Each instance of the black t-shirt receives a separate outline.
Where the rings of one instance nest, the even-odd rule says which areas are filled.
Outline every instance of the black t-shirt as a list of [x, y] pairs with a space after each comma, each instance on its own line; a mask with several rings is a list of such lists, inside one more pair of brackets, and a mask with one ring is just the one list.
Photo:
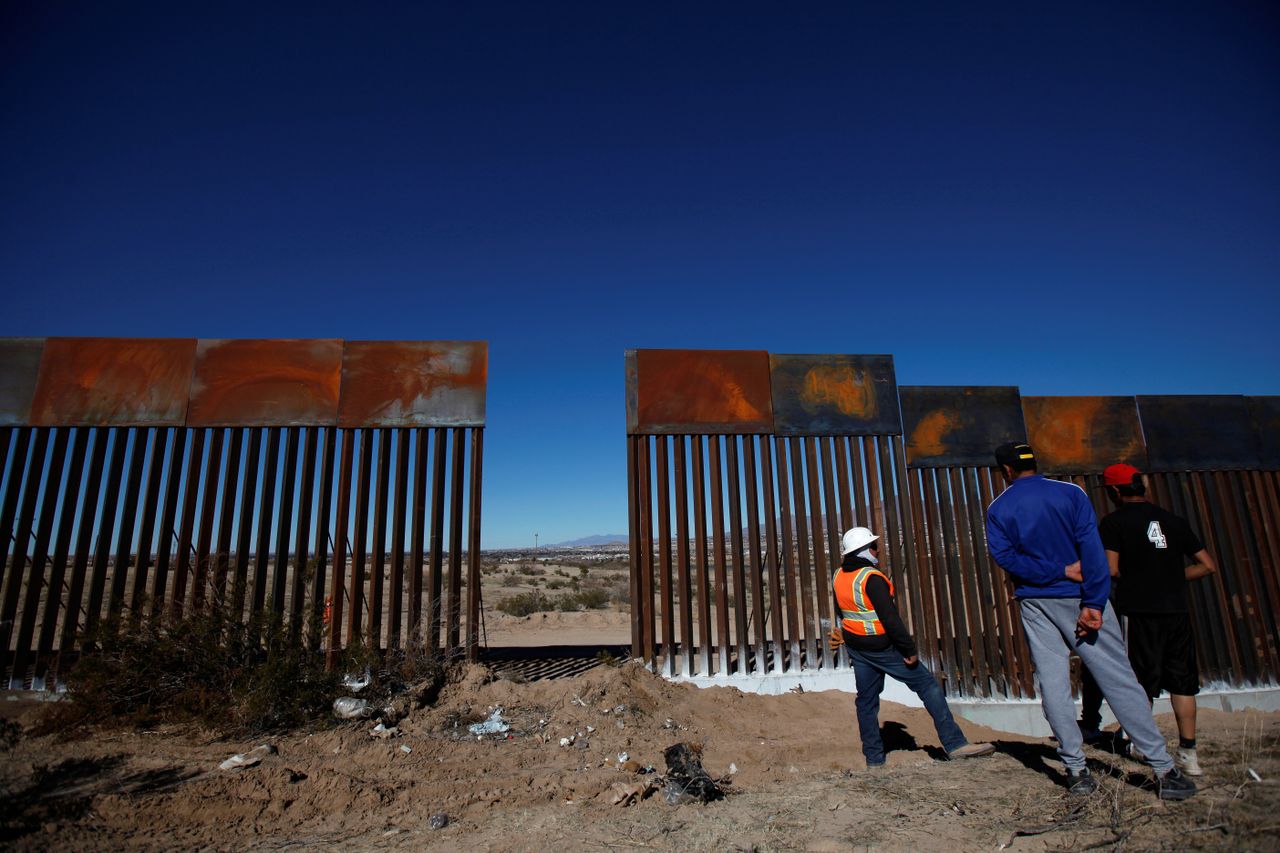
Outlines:
[[1203, 545], [1186, 520], [1151, 503], [1144, 501], [1125, 503], [1100, 521], [1099, 532], [1105, 549], [1119, 553], [1119, 581], [1116, 592], [1116, 607], [1120, 613], [1184, 613], [1188, 611], [1185, 575], [1187, 559], [1204, 549]]

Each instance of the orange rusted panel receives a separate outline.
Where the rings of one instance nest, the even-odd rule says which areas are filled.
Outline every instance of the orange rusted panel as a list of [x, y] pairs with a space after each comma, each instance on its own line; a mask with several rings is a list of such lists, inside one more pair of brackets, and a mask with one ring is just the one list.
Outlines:
[[885, 435], [902, 433], [892, 355], [770, 355], [772, 396], [776, 434], [789, 436], [814, 435]]
[[339, 426], [351, 427], [483, 426], [485, 422], [487, 371], [487, 343], [474, 341], [347, 341], [344, 350]]
[[725, 433], [734, 434], [773, 432], [773, 417], [768, 353], [764, 351], [712, 350], [636, 350], [635, 355], [635, 401], [628, 429], [634, 434]]
[[343, 343], [337, 339], [285, 340], [202, 340], [198, 344], [187, 421], [190, 426], [332, 426], [337, 419]]
[[1079, 396], [1061, 397], [1034, 396], [1022, 398], [1028, 441], [1035, 451], [1040, 470], [1049, 473], [1097, 473], [1112, 464], [1123, 462], [1145, 470], [1148, 460], [1135, 397], [1115, 396]]
[[184, 422], [196, 345], [195, 339], [86, 338], [48, 338], [45, 343], [31, 410], [31, 424], [38, 426], [178, 426]]
[[45, 340], [41, 338], [0, 338], [0, 426], [19, 426], [28, 424]]
[[993, 466], [993, 448], [1005, 442], [1025, 440], [1025, 430], [1018, 389], [1013, 387], [900, 386], [899, 390], [908, 464], [917, 467]]

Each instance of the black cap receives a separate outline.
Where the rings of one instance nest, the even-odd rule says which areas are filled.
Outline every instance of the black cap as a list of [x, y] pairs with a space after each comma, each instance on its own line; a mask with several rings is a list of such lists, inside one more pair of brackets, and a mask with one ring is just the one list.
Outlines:
[[1032, 449], [1027, 443], [1005, 443], [996, 448], [994, 452], [996, 463], [1001, 466], [1007, 465], [1016, 470], [1031, 470], [1036, 468], [1036, 460]]

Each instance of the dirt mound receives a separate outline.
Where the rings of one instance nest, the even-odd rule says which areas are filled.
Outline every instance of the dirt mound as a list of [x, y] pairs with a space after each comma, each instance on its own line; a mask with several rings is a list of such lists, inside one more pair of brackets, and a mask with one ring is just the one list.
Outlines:
[[[0, 778], [13, 813], [3, 826], [4, 839], [18, 848], [44, 848], [55, 836], [61, 849], [140, 849], [277, 847], [286, 842], [349, 849], [430, 843], [443, 849], [588, 849], [601, 847], [847, 849], [851, 840], [898, 849], [938, 850], [1005, 844], [1022, 828], [1038, 831], [1018, 838], [1014, 849], [1084, 846], [1122, 833], [1132, 846], [1151, 847], [1179, 838], [1192, 847], [1253, 840], [1249, 820], [1263, 827], [1280, 802], [1271, 778], [1279, 776], [1280, 715], [1201, 713], [1201, 754], [1207, 773], [1201, 796], [1177, 807], [1162, 804], [1138, 786], [1144, 769], [1115, 756], [1093, 755], [1105, 787], [1087, 810], [1069, 802], [1058, 783], [1055, 756], [1043, 741], [995, 732], [961, 722], [971, 740], [995, 740], [1000, 751], [989, 759], [946, 763], [926, 713], [885, 702], [881, 716], [890, 750], [887, 770], [867, 772], [860, 757], [851, 694], [827, 692], [766, 697], [667, 682], [635, 664], [598, 668], [573, 679], [524, 683], [497, 678], [478, 665], [461, 670], [428, 708], [405, 707], [391, 737], [374, 737], [371, 719], [271, 741], [278, 750], [256, 765], [228, 771], [216, 769], [230, 754], [250, 751], [258, 742], [220, 742], [178, 731], [105, 733], [77, 742], [27, 737], [5, 755]], [[724, 784], [728, 799], [709, 804], [667, 805], [661, 797], [632, 796], [616, 806], [620, 790], [640, 791], [664, 771], [663, 750], [680, 742], [697, 745], [706, 773]], [[507, 731], [475, 735], [469, 726], [492, 719], [496, 710]], [[449, 826], [433, 831], [430, 818], [447, 813]], [[14, 702], [5, 715], [31, 719]]]

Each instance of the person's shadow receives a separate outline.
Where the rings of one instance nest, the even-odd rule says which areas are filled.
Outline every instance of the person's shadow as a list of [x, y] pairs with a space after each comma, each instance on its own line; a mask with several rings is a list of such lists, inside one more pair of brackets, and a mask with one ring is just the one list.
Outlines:
[[1056, 750], [1044, 743], [1031, 743], [1019, 741], [998, 741], [992, 741], [998, 753], [1009, 755], [1029, 769], [1033, 770], [1059, 783], [1062, 781], [1062, 774], [1056, 767], [1057, 755]]
[[881, 735], [886, 756], [891, 752], [896, 750], [911, 751], [924, 750], [933, 760], [943, 760], [947, 757], [944, 750], [937, 746], [920, 747], [914, 736], [909, 733], [903, 724], [895, 721], [887, 721], [881, 727]]

